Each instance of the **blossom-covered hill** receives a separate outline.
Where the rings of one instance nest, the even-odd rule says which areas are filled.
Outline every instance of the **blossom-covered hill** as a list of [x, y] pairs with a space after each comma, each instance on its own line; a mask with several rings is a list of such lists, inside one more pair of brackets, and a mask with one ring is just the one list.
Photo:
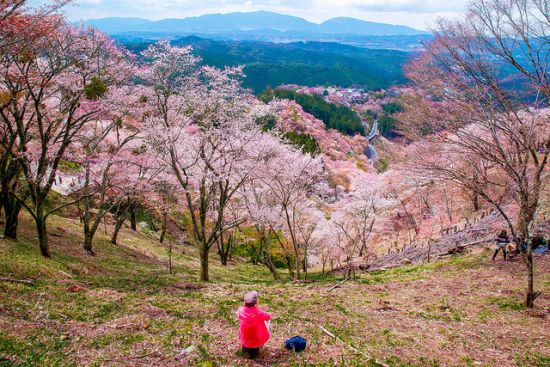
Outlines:
[[352, 137], [343, 134], [334, 129], [327, 129], [322, 121], [305, 112], [300, 105], [293, 101], [285, 100], [281, 100], [273, 103], [277, 112], [275, 128], [283, 132], [295, 132], [309, 136], [315, 139], [319, 146], [326, 167], [335, 184], [340, 185], [348, 190], [353, 177], [366, 173], [373, 174], [375, 170], [371, 163], [364, 153], [369, 143], [365, 137], [358, 135]]

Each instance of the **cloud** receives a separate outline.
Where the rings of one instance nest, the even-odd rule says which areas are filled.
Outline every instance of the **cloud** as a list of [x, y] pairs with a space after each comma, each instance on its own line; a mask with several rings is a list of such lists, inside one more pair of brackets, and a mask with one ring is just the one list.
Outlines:
[[102, 0], [80, 0], [79, 2], [80, 4], [91, 5], [97, 6], [102, 4]]
[[391, 1], [375, 0], [356, 1], [355, 7], [363, 11], [370, 12], [397, 12], [420, 13], [460, 12], [465, 8], [469, 1], [470, 0], [448, 0], [444, 1], [438, 0], [393, 0]]
[[[373, 21], [407, 25], [418, 28], [427, 29], [439, 16], [453, 16], [460, 12], [466, 7], [468, 0], [76, 0], [75, 5], [67, 8], [67, 12], [70, 18], [74, 20], [113, 16], [118, 17], [138, 17], [156, 20], [166, 18], [182, 18], [210, 13], [225, 13], [238, 11], [245, 12], [261, 10], [272, 11], [302, 17], [311, 21], [321, 22], [330, 18], [343, 16], [352, 17]], [[32, 4], [40, 5], [46, 0], [30, 0]]]

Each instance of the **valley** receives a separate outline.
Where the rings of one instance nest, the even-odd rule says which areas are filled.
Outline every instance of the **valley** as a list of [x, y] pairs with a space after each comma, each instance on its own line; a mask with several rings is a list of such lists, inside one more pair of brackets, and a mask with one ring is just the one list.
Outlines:
[[253, 367], [550, 367], [550, 263], [550, 0], [402, 1], [151, 1], [8, 0], [0, 2], [0, 367], [124, 367], [128, 366]]

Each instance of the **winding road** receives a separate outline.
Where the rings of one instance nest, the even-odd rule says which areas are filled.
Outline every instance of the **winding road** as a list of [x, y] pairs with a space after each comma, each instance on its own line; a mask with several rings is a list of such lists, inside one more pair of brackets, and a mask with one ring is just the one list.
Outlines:
[[[367, 136], [367, 141], [368, 139], [369, 144], [365, 149], [364, 153], [367, 157], [368, 158], [371, 165], [373, 161], [379, 158], [378, 152], [377, 151], [375, 147], [371, 144], [370, 143], [373, 139], [379, 135], [379, 128], [378, 130], [379, 123], [378, 118], [374, 118], [371, 130]], [[365, 127], [368, 127], [368, 122], [364, 121], [363, 123]]]
[[[370, 132], [367, 136], [367, 139], [369, 142], [377, 136], [378, 136], [379, 133], [378, 126], [379, 123], [378, 118], [374, 119], [374, 120], [372, 128]], [[368, 124], [364, 123], [365, 126], [368, 126], [366, 125]]]

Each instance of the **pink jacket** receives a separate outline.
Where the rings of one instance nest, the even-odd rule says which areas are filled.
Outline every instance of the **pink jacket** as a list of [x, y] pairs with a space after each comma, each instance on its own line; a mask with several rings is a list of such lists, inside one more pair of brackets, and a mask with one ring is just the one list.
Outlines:
[[267, 313], [257, 306], [253, 307], [241, 306], [238, 311], [238, 315], [240, 324], [238, 336], [241, 345], [248, 348], [257, 348], [262, 346], [269, 340], [270, 336], [269, 330], [267, 329], [266, 322], [271, 319], [271, 315]]

